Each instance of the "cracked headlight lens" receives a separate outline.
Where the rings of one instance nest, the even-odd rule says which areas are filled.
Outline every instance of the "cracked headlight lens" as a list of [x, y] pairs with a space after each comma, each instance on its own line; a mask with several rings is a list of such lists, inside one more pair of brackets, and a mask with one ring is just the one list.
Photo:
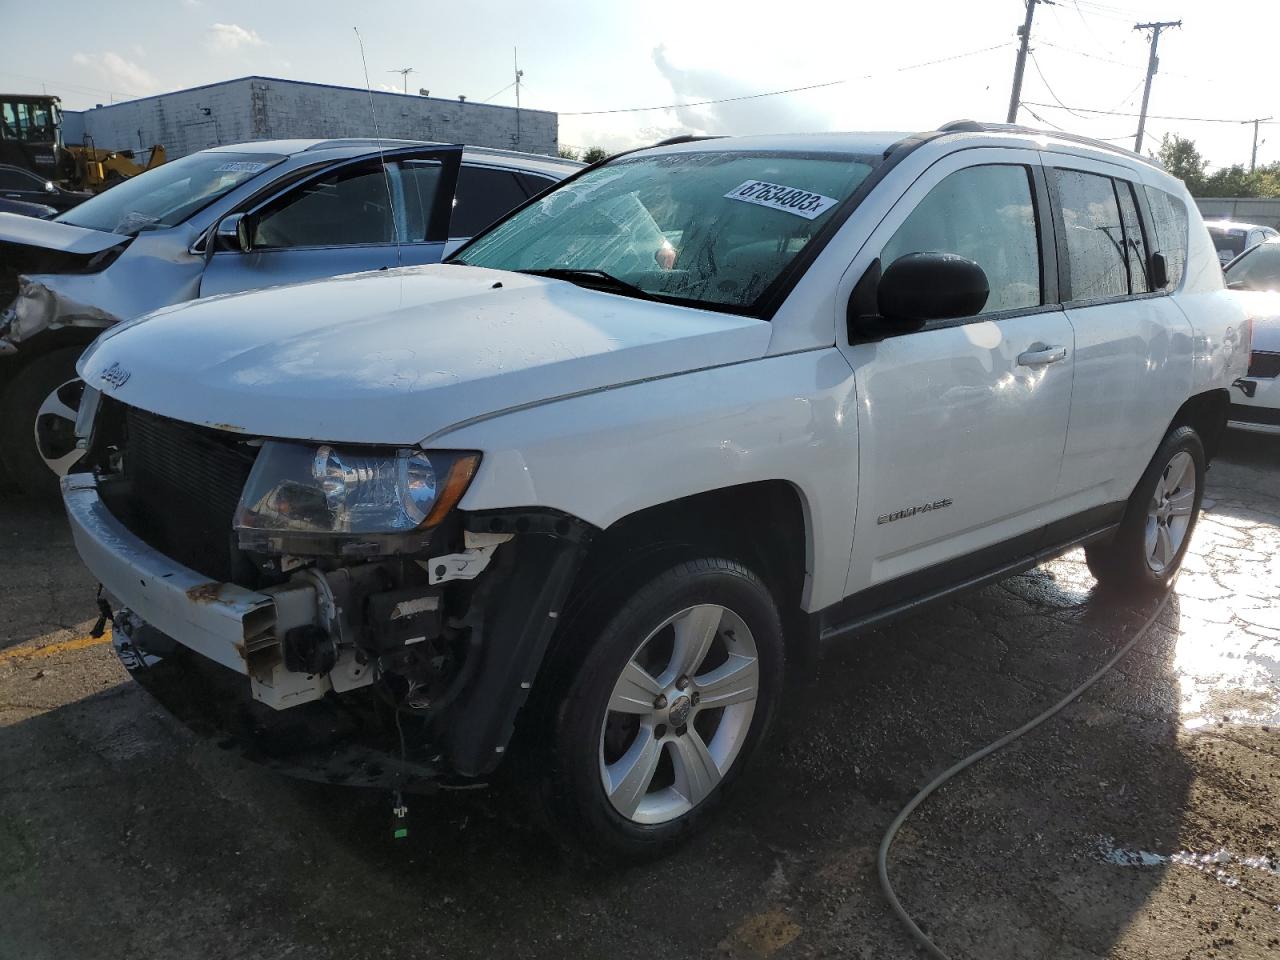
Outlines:
[[479, 464], [479, 453], [300, 444], [268, 440], [261, 449], [244, 490], [236, 520], [237, 531], [268, 531], [328, 535], [369, 535], [410, 533], [437, 525], [460, 500]]

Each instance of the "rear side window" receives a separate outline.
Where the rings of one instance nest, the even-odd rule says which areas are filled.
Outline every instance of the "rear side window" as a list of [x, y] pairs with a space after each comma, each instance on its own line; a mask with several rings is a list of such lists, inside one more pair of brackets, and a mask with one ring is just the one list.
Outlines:
[[1129, 292], [1134, 294], [1150, 292], [1147, 266], [1149, 262], [1147, 245], [1137, 207], [1132, 184], [1118, 179], [1114, 185], [1118, 196], [1124, 234], [1124, 242], [1129, 282]]
[[1181, 199], [1157, 188], [1147, 186], [1146, 190], [1155, 236], [1152, 240], [1155, 250], [1165, 257], [1168, 279], [1167, 289], [1174, 290], [1180, 286], [1185, 271], [1189, 227], [1187, 210]]
[[1041, 264], [1036, 215], [1028, 167], [1016, 165], [990, 165], [968, 168], [951, 174], [934, 187], [910, 214], [882, 250], [881, 263], [886, 268], [906, 254], [922, 252], [954, 253], [974, 261], [986, 272], [991, 293], [981, 313], [987, 314], [1038, 306], [1042, 303]]
[[512, 171], [482, 168], [464, 164], [460, 168], [449, 235], [458, 238], [474, 236], [524, 202], [529, 196]]
[[1070, 170], [1055, 170], [1064, 224], [1071, 299], [1077, 301], [1119, 297], [1129, 294], [1129, 273], [1125, 247], [1124, 230], [1113, 181], [1109, 177]]
[[524, 173], [518, 173], [517, 177], [528, 197], [533, 197], [558, 183], [554, 179], [534, 174]]

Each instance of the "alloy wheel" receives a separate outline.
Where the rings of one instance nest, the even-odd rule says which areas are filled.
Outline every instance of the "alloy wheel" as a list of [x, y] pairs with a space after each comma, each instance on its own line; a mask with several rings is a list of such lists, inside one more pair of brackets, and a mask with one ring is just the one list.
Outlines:
[[1196, 472], [1194, 460], [1189, 453], [1180, 450], [1171, 459], [1158, 479], [1152, 497], [1145, 528], [1145, 551], [1149, 568], [1156, 573], [1163, 573], [1176, 559], [1190, 528], [1196, 493]]
[[84, 451], [76, 447], [75, 424], [85, 385], [79, 378], [65, 382], [47, 396], [37, 412], [34, 425], [35, 444], [40, 457], [55, 475], [61, 477], [66, 475], [84, 455]]
[[675, 613], [649, 634], [626, 663], [612, 690], [600, 736], [599, 766], [602, 785], [613, 808], [625, 818], [639, 824], [664, 824], [689, 812], [714, 791], [736, 759], [750, 730], [759, 694], [759, 655], [754, 637], [739, 615], [719, 604], [700, 604]]

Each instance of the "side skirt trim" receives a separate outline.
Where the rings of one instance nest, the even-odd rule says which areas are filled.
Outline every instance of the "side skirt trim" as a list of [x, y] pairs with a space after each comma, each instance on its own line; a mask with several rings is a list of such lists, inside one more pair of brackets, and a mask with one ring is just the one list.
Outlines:
[[[900, 598], [870, 609], [858, 602], [861, 594], [855, 594], [816, 613], [818, 636], [823, 643], [863, 633], [950, 597], [976, 589], [1026, 570], [1059, 556], [1076, 547], [1108, 539], [1118, 530], [1126, 503], [1122, 502], [1087, 512], [1086, 516], [1095, 520], [1100, 513], [1109, 518], [1103, 523], [1044, 547], [1003, 562], [982, 572], [914, 592], [910, 591], [911, 583], [923, 574], [930, 580], [935, 580], [953, 565], [963, 568], [971, 558], [965, 557], [870, 588], [878, 593], [897, 584], [899, 589], [891, 590]], [[1058, 523], [1040, 532], [1052, 532]]]

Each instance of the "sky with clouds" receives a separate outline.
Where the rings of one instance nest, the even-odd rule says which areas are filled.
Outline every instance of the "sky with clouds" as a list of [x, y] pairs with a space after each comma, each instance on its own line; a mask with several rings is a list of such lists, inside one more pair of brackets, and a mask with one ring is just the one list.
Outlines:
[[[954, 118], [1005, 119], [1022, 0], [899, 0], [883, 3], [632, 0], [547, 0], [537, 5], [500, 0], [463, 4], [322, 0], [135, 0], [114, 6], [47, 0], [39, 4], [4, 3], [6, 35], [26, 40], [8, 44], [0, 67], [0, 89], [57, 93], [71, 109], [253, 74], [363, 87], [364, 76], [353, 26], [362, 32], [372, 85], [400, 91], [406, 66], [409, 90], [514, 105], [512, 48], [519, 48], [523, 106], [561, 112], [561, 143], [620, 148], [684, 132], [741, 133], [852, 129], [925, 129]], [[1184, 27], [1161, 35], [1160, 70], [1151, 100], [1148, 145], [1173, 132], [1194, 138], [1214, 166], [1248, 161], [1253, 126], [1236, 122], [1211, 123], [1162, 117], [1212, 118], [1234, 121], [1280, 114], [1280, 86], [1274, 81], [1280, 10], [1277, 0], [1058, 0], [1038, 3], [1023, 98], [1039, 118], [1023, 111], [1021, 122], [1062, 128], [1131, 146], [1136, 118], [1087, 112], [1137, 113], [1149, 48], [1134, 22], [1183, 19]], [[1279, 123], [1262, 127], [1259, 162], [1280, 161]], [[701, 106], [694, 103], [808, 86], [794, 93]], [[600, 111], [671, 104], [674, 108], [614, 113]]]

